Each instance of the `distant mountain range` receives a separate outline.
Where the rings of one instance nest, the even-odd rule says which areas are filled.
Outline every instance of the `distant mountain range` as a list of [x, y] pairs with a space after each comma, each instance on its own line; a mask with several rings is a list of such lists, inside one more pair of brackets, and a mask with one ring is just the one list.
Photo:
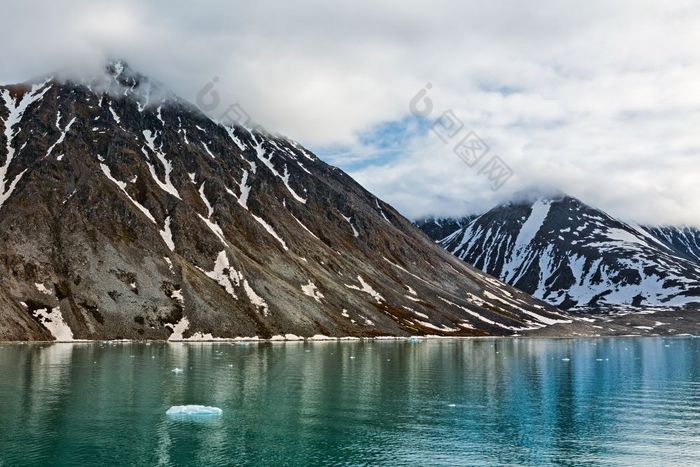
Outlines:
[[691, 227], [680, 227], [666, 226], [664, 227], [645, 227], [646, 230], [680, 255], [692, 261], [700, 262], [700, 229]]
[[509, 335], [569, 321], [558, 310], [490, 277], [447, 254], [386, 203], [366, 191], [344, 172], [328, 165], [300, 145], [286, 138], [213, 121], [193, 106], [171, 95], [121, 62], [113, 62], [95, 80], [76, 82], [50, 78], [40, 82], [0, 87], [0, 340], [143, 339], [294, 338], [312, 336]]
[[519, 289], [562, 309], [579, 311], [626, 310], [647, 310], [700, 304], [700, 230], [687, 227], [644, 227], [623, 222], [572, 197], [563, 196], [541, 197], [531, 202], [508, 203], [498, 206], [482, 215], [460, 219], [428, 219], [417, 222], [418, 226], [435, 241], [455, 256]]

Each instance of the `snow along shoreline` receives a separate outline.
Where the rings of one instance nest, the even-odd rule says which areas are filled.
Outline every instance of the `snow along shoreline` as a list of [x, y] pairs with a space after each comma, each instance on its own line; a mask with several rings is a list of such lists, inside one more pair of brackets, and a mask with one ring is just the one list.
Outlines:
[[631, 338], [685, 338], [689, 337], [700, 338], [700, 335], [684, 333], [669, 335], [647, 334], [601, 335], [542, 336], [519, 335], [501, 336], [450, 336], [428, 335], [358, 337], [352, 336], [335, 337], [323, 336], [314, 336], [306, 338], [300, 337], [296, 339], [279, 339], [277, 335], [267, 339], [255, 337], [168, 340], [162, 339], [140, 340], [122, 339], [106, 340], [102, 339], [90, 340], [85, 339], [63, 340], [0, 341], [0, 346], [8, 344], [106, 344], [150, 344], [154, 343], [175, 344], [258, 344], [272, 343], [276, 344], [285, 343], [322, 343], [373, 342], [404, 341], [408, 342], [446, 340], [486, 340], [509, 339], [590, 339]]

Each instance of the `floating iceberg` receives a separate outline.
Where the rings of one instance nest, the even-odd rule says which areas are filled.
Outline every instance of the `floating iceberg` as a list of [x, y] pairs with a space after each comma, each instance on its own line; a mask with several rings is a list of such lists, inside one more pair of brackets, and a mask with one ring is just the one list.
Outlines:
[[166, 415], [171, 416], [189, 417], [206, 416], [220, 416], [223, 412], [221, 408], [198, 405], [184, 405], [182, 406], [173, 406], [166, 411]]
[[183, 372], [183, 370], [179, 368], [175, 368], [170, 371], [175, 374], [179, 374]]
[[408, 338], [407, 341], [409, 344], [416, 344], [421, 342], [421, 340], [420, 338], [415, 336], [412, 336]]

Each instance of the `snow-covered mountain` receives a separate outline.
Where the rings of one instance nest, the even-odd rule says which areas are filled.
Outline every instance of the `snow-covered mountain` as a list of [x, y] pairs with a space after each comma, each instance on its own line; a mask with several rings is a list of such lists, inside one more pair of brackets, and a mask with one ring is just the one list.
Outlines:
[[664, 226], [662, 227], [645, 227], [645, 229], [655, 237], [660, 240], [675, 251], [681, 256], [700, 263], [700, 229], [692, 227], [684, 227]]
[[[687, 230], [645, 228], [620, 221], [571, 197], [563, 196], [541, 197], [532, 202], [508, 203], [495, 208], [450, 233], [433, 239], [451, 253], [468, 263], [536, 297], [563, 309], [577, 308], [583, 310], [609, 308], [675, 307], [700, 302], [700, 262], [697, 255], [697, 231]], [[421, 223], [421, 228], [428, 233], [425, 223]]]
[[461, 218], [447, 218], [433, 217], [422, 219], [415, 221], [415, 225], [428, 235], [432, 239], [438, 240], [446, 237], [467, 225], [478, 216], [466, 216]]
[[120, 63], [112, 63], [98, 80], [83, 82], [49, 79], [39, 83], [0, 87], [0, 340], [137, 338], [204, 339], [239, 336], [290, 339], [295, 335], [362, 336], [422, 334], [467, 335], [504, 335], [567, 321], [557, 310], [487, 276], [439, 249], [394, 209], [359, 186], [354, 180], [289, 139], [212, 121], [194, 107], [162, 91], [156, 84]]

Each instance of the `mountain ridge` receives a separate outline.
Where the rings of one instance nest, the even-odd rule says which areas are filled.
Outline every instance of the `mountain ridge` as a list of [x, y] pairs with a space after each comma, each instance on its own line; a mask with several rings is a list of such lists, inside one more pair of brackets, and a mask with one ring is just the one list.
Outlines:
[[394, 209], [362, 188], [344, 172], [326, 164], [295, 142], [282, 137], [212, 121], [189, 103], [151, 92], [151, 83], [122, 66], [107, 67], [108, 85], [50, 79], [34, 85], [0, 86], [1, 149], [0, 258], [0, 340], [103, 339], [207, 339], [240, 337], [357, 336], [429, 334], [448, 335], [508, 335], [570, 320], [556, 309], [531, 298], [461, 263], [435, 246]]
[[[674, 236], [671, 229], [665, 239], [654, 229], [623, 222], [572, 197], [564, 195], [540, 197], [532, 203], [522, 202], [504, 203], [475, 218], [468, 224], [439, 239], [433, 234], [432, 239], [464, 261], [559, 308], [592, 311], [612, 308], [643, 309], [650, 307], [678, 307], [700, 303], [700, 264], [693, 261], [696, 243], [690, 228], [685, 236]], [[419, 227], [429, 234], [424, 222], [418, 222]]]

